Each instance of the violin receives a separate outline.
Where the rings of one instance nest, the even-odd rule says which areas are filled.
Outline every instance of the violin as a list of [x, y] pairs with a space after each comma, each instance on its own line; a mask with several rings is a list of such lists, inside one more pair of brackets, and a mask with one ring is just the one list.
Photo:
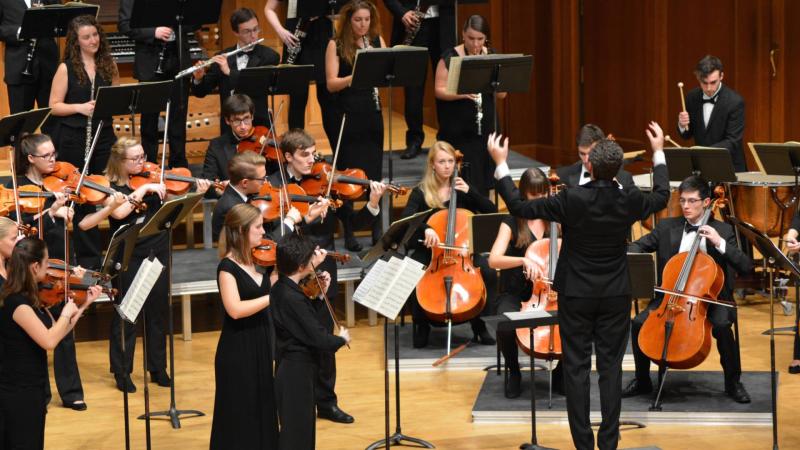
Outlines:
[[[163, 179], [168, 193], [176, 195], [180, 195], [185, 194], [193, 184], [199, 179], [191, 176], [191, 171], [187, 168], [173, 168], [165, 171]], [[161, 168], [157, 164], [145, 161], [143, 169], [139, 174], [131, 175], [128, 182], [129, 187], [134, 190], [148, 183], [161, 183]], [[218, 180], [214, 180], [212, 187], [219, 190], [224, 190], [224, 184]]]
[[[331, 186], [331, 191], [336, 193], [338, 197], [348, 200], [354, 200], [360, 198], [364, 193], [366, 188], [370, 186], [370, 182], [364, 170], [356, 168], [339, 171], [334, 171], [329, 163], [322, 161], [317, 161], [312, 168], [311, 175], [304, 177], [301, 185], [305, 191], [311, 195], [321, 195], [326, 196], [328, 187], [333, 176], [333, 182]], [[400, 186], [393, 184], [387, 184], [387, 189], [395, 195], [407, 195], [409, 188]]]
[[282, 162], [276, 142], [268, 137], [272, 134], [270, 128], [263, 126], [254, 126], [249, 135], [241, 140], [237, 145], [237, 153], [241, 153], [249, 151], [265, 156], [269, 161]]
[[[310, 299], [314, 299], [319, 297], [321, 293], [321, 284], [317, 281], [321, 275], [321, 272], [317, 271], [316, 274], [309, 274], [300, 281], [299, 286], [307, 297]], [[336, 262], [345, 263], [349, 262], [351, 258], [349, 254], [333, 252], [328, 252], [326, 256], [333, 258]]]
[[277, 245], [274, 240], [266, 239], [262, 239], [259, 245], [251, 249], [251, 255], [253, 258], [256, 265], [263, 266], [273, 266], [276, 262], [276, 255]]
[[[305, 190], [299, 185], [290, 183], [285, 186], [285, 192], [288, 192], [289, 202], [287, 203], [285, 197], [284, 188], [274, 187], [268, 182], [264, 182], [257, 195], [249, 199], [250, 203], [259, 208], [262, 212], [262, 216], [265, 221], [272, 221], [287, 213], [292, 206], [298, 209], [302, 215], [306, 215], [309, 210], [309, 205], [318, 202], [318, 198], [313, 196], [307, 195]], [[342, 206], [342, 200], [331, 200], [331, 208], [335, 209]]]
[[[641, 328], [638, 340], [639, 346], [644, 354], [658, 365], [679, 369], [689, 369], [695, 367], [704, 361], [710, 351], [711, 341], [711, 324], [707, 317], [708, 303], [722, 303], [715, 300], [723, 288], [725, 280], [724, 270], [718, 266], [712, 257], [700, 251], [700, 243], [704, 237], [697, 233], [689, 251], [679, 253], [669, 259], [662, 272], [662, 288], [672, 293], [665, 294], [659, 307], [650, 313]], [[726, 204], [724, 189], [719, 185], [714, 192], [717, 197], [711, 206], [705, 210], [699, 225], [707, 225], [714, 209]]]
[[[47, 200], [54, 197], [54, 193], [42, 191], [42, 189], [35, 185], [27, 185], [18, 187], [18, 203], [22, 212], [30, 214], [34, 214], [42, 211]], [[8, 215], [15, 207], [16, 201], [13, 190], [0, 186], [0, 215]], [[77, 199], [76, 195], [71, 197]]]
[[[45, 282], [39, 284], [39, 297], [42, 303], [47, 307], [51, 307], [58, 304], [65, 299], [65, 280], [67, 276], [67, 272], [65, 271], [66, 263], [61, 260], [49, 260], [46, 279]], [[78, 306], [82, 305], [87, 300], [87, 291], [91, 285], [81, 283], [83, 278], [75, 276], [72, 272], [73, 266], [69, 266], [69, 288], [68, 297], [72, 298]], [[117, 290], [103, 287], [102, 292], [110, 296], [116, 296]], [[94, 271], [91, 275], [97, 278], [106, 278]]]
[[[43, 179], [44, 186], [48, 191], [69, 194], [71, 200], [77, 203], [87, 203], [91, 205], [97, 205], [103, 203], [108, 196], [113, 195], [118, 192], [110, 187], [110, 182], [107, 177], [100, 175], [87, 175], [84, 177], [80, 192], [76, 192], [81, 177], [81, 173], [73, 164], [66, 162], [60, 161], [55, 163], [55, 170]], [[127, 196], [129, 202], [139, 211], [146, 209], [146, 205]]]

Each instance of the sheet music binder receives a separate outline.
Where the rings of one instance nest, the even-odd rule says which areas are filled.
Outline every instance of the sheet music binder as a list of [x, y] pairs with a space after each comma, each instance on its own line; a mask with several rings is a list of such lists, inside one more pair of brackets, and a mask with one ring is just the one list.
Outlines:
[[425, 272], [425, 266], [409, 257], [391, 256], [388, 261], [383, 259], [378, 260], [359, 285], [352, 297], [355, 301], [394, 321], [410, 295]]
[[156, 258], [144, 260], [120, 304], [115, 306], [115, 308], [123, 319], [134, 324], [141, 310], [144, 305], [149, 294], [159, 277], [165, 266]]

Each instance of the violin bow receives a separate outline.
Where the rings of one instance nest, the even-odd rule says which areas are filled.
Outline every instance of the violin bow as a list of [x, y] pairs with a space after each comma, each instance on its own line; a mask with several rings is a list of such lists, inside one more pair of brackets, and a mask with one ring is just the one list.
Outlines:
[[[274, 126], [272, 115], [268, 111], [268, 119], [270, 126], [269, 131], [266, 137], [262, 143], [259, 153], [260, 155], [264, 156], [266, 146], [269, 144], [269, 139], [272, 135], [272, 140], [275, 144], [276, 154], [277, 160], [280, 165], [282, 157], [279, 149], [277, 135], [275, 131]], [[276, 115], [280, 116], [281, 113], [284, 106], [284, 101], [282, 100], [277, 111]]]
[[16, 216], [18, 228], [18, 236], [23, 234], [22, 227], [21, 214], [19, 202], [19, 196], [17, 180], [16, 175], [15, 165], [16, 159], [16, 145], [11, 147], [10, 163], [10, 167], [12, 182], [13, 191], [15, 202], [15, 206]]
[[329, 176], [328, 185], [325, 195], [326, 198], [330, 198], [330, 194], [332, 187], [333, 180], [335, 176], [336, 170], [336, 166], [338, 158], [339, 150], [346, 121], [347, 115], [346, 112], [343, 116], [340, 126], [339, 134], [337, 140], [336, 148], [334, 149], [331, 167], [332, 172], [330, 178]]
[[166, 158], [168, 139], [168, 130], [169, 120], [170, 106], [171, 100], [168, 100], [166, 106], [166, 122], [164, 127], [163, 142], [162, 151], [162, 155], [160, 167], [161, 171], [160, 178], [160, 184], [164, 185], [165, 181]]
[[[278, 152], [278, 170], [281, 180], [281, 186], [279, 190], [279, 221], [280, 219], [279, 227], [282, 237], [285, 233], [283, 226], [285, 218], [284, 205], [290, 206], [291, 204], [287, 186], [287, 179], [284, 166], [282, 160], [282, 155], [280, 149], [276, 147], [276, 151]], [[272, 118], [272, 115], [269, 111], [267, 115], [270, 125], [270, 132], [273, 136], [273, 138], [277, 135], [275, 131], [275, 125]], [[284, 103], [282, 100], [278, 111], [278, 115], [283, 107]], [[266, 141], [262, 146], [261, 153], [263, 153], [264, 146], [266, 145]], [[273, 140], [277, 142], [277, 138]]]

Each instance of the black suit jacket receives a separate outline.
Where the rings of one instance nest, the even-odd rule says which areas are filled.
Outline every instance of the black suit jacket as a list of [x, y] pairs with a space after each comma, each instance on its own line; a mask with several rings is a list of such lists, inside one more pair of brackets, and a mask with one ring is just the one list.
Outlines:
[[[37, 43], [36, 52], [31, 66], [34, 76], [29, 78], [21, 75], [26, 64], [29, 45], [29, 41], [24, 41], [17, 39], [17, 32], [21, 25], [24, 13], [27, 8], [25, 0], [0, 0], [0, 40], [5, 43], [4, 69], [5, 71], [4, 80], [6, 84], [10, 85], [32, 83], [41, 78], [48, 81], [52, 80], [59, 62], [59, 50], [54, 39], [39, 39]], [[45, 4], [60, 4], [60, 0], [41, 0]]]
[[743, 133], [745, 125], [745, 106], [742, 97], [732, 89], [723, 84], [719, 92], [717, 100], [712, 110], [707, 128], [704, 123], [703, 114], [702, 90], [698, 87], [691, 90], [686, 96], [686, 108], [690, 118], [690, 122], [688, 130], [682, 133], [678, 131], [684, 139], [694, 139], [696, 145], [703, 146], [725, 148], [731, 152], [734, 167], [737, 172], [746, 171], [746, 165], [743, 150]]
[[[135, 40], [134, 72], [134, 78], [140, 81], [152, 81], [157, 79], [155, 72], [158, 65], [160, 52], [163, 46], [164, 42], [155, 38], [155, 27], [137, 28], [132, 28], [130, 23], [132, 15], [134, 0], [120, 0], [119, 9], [118, 30]], [[168, 49], [162, 68], [166, 74], [176, 74], [179, 70], [177, 52], [177, 40], [168, 44]], [[191, 65], [188, 41], [185, 34], [200, 27], [194, 25], [184, 25], [183, 52], [183, 64], [184, 68]]]
[[574, 297], [598, 298], [630, 295], [630, 289], [626, 252], [630, 226], [641, 217], [665, 207], [669, 198], [668, 172], [665, 165], [654, 166], [654, 185], [652, 193], [644, 193], [635, 188], [619, 188], [616, 183], [603, 180], [596, 180], [585, 185], [561, 191], [558, 195], [524, 202], [509, 175], [498, 181], [498, 189], [513, 216], [531, 219], [538, 218], [561, 223], [563, 237], [554, 283], [554, 289], [562, 295]]
[[[220, 100], [220, 112], [224, 102], [231, 94], [237, 84], [240, 72], [236, 63], [237, 55], [230, 55], [227, 59], [230, 70], [230, 75], [226, 76], [222, 72], [218, 64], [212, 64], [198, 85], [193, 80], [190, 84], [192, 93], [196, 96], [202, 98], [218, 88]], [[280, 56], [273, 49], [257, 44], [249, 54], [248, 62], [246, 67], [260, 67], [280, 64]], [[260, 95], [251, 97], [255, 105], [255, 111], [254, 124], [268, 126], [268, 113], [266, 92]], [[220, 122], [221, 135], [226, 133], [230, 128], [221, 117]], [[224, 49], [222, 53], [233, 51], [237, 47], [234, 46]]]
[[225, 189], [216, 204], [212, 214], [212, 237], [214, 241], [218, 240], [221, 231], [224, 225], [225, 217], [228, 211], [235, 206], [244, 202], [239, 194], [229, 185]]
[[[452, 48], [456, 45], [455, 38], [455, 10], [453, 2], [446, 2], [442, 1], [439, 5], [439, 49], [442, 51]], [[402, 18], [405, 13], [414, 9], [417, 2], [416, 0], [384, 0], [384, 4], [393, 16], [393, 28], [391, 40], [393, 44], [401, 44], [405, 35], [405, 27], [402, 22]]]
[[[583, 169], [583, 164], [579, 161], [576, 163], [556, 169], [557, 174], [562, 182], [564, 182], [568, 188], [577, 186], [580, 180], [580, 176]], [[621, 167], [616, 176], [617, 180], [623, 187], [628, 188], [634, 187], [635, 185], [631, 174], [622, 168]]]
[[[660, 286], [663, 270], [670, 258], [678, 253], [680, 246], [686, 221], [684, 217], [674, 217], [660, 220], [652, 232], [629, 245], [630, 252], [649, 253], [656, 251], [657, 255], [658, 281]], [[719, 298], [733, 300], [732, 294], [734, 287], [736, 272], [743, 273], [749, 272], [752, 268], [752, 261], [737, 246], [733, 227], [726, 223], [713, 219], [709, 221], [709, 225], [715, 229], [726, 242], [725, 254], [721, 254], [710, 242], [706, 242], [707, 252], [724, 271], [725, 275], [725, 284]]]
[[236, 148], [238, 141], [230, 131], [216, 138], [211, 140], [207, 149], [202, 169], [201, 178], [213, 180], [228, 180], [230, 177], [228, 171], [228, 164], [230, 160], [236, 153]]

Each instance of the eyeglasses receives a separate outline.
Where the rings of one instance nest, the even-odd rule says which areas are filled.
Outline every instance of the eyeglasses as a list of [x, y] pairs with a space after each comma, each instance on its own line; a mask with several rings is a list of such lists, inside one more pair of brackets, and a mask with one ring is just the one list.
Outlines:
[[702, 199], [696, 198], [687, 198], [689, 199], [680, 198], [679, 200], [679, 204], [682, 205], [688, 204], [693, 205], [697, 203], [702, 201]]
[[261, 30], [259, 26], [251, 29], [241, 29], [239, 30], [239, 34], [246, 35], [254, 35], [260, 33]]
[[141, 154], [137, 156], [132, 158], [125, 158], [123, 159], [131, 161], [135, 163], [136, 163], [144, 161], [146, 158], [144, 154]]
[[230, 121], [232, 126], [237, 127], [243, 125], [251, 125], [253, 121], [253, 117], [245, 117], [247, 118], [235, 119], [231, 119]]
[[52, 152], [47, 154], [39, 155], [30, 155], [30, 156], [43, 159], [44, 160], [56, 160], [58, 156], [58, 152]]

